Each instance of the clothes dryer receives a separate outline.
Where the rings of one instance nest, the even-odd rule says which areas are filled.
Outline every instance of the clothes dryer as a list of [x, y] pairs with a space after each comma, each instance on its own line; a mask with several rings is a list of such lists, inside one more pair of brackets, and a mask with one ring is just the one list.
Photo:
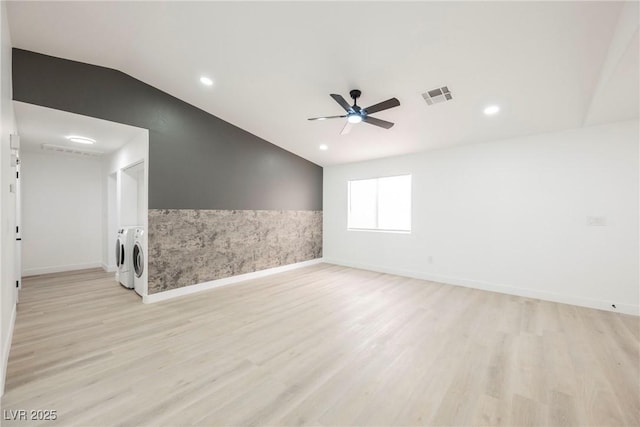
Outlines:
[[134, 232], [133, 242], [132, 259], [133, 263], [132, 267], [134, 275], [133, 276], [134, 289], [141, 297], [143, 294], [146, 286], [147, 278], [147, 272], [145, 266], [145, 238], [145, 232], [143, 227], [137, 227]]
[[119, 229], [116, 242], [116, 251], [117, 281], [123, 286], [130, 289], [134, 287], [133, 276], [133, 259], [132, 255], [134, 232], [134, 227], [124, 227]]

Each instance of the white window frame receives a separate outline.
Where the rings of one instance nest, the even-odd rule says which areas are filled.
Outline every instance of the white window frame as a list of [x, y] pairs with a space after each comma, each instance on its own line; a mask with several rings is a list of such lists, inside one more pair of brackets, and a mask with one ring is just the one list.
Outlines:
[[[348, 180], [347, 183], [347, 230], [350, 231], [379, 232], [388, 233], [411, 234], [412, 228], [413, 188], [413, 179], [412, 174], [404, 174], [374, 177]], [[406, 176], [410, 177], [410, 185], [411, 185], [409, 205], [409, 230], [393, 229], [385, 229], [377, 228], [378, 224], [379, 210], [379, 179], [402, 177]], [[375, 203], [376, 207], [375, 212], [375, 220], [376, 228], [365, 228], [349, 227], [349, 218], [351, 211], [351, 182], [358, 181], [369, 181], [374, 179], [376, 182], [376, 194]]]

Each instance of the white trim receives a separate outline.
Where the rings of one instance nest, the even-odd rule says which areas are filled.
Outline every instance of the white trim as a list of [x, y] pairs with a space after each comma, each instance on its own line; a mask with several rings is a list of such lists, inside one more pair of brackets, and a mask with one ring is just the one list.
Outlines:
[[411, 230], [401, 230], [381, 229], [377, 229], [357, 228], [347, 228], [347, 231], [364, 232], [388, 233], [397, 234], [411, 234]]
[[62, 272], [94, 268], [104, 268], [102, 262], [94, 262], [92, 263], [76, 264], [57, 266], [46, 267], [40, 268], [27, 269], [23, 270], [22, 276], [25, 277], [38, 275], [45, 274]]
[[115, 265], [109, 266], [105, 263], [101, 263], [101, 268], [106, 272], [115, 272], [117, 271], [117, 267]]
[[[523, 288], [500, 284], [495, 284], [483, 281], [445, 276], [416, 271], [377, 266], [355, 262], [337, 260], [324, 258], [325, 263], [333, 264], [414, 278], [452, 285], [484, 290], [494, 292], [567, 304], [638, 316], [640, 316], [640, 306], [616, 302], [555, 293], [527, 288]], [[616, 305], [616, 309], [612, 308], [613, 303]]]
[[272, 268], [244, 274], [216, 280], [200, 283], [166, 291], [143, 296], [143, 303], [153, 303], [216, 288], [233, 284], [252, 279], [259, 278], [308, 266], [318, 264], [323, 262], [322, 258], [311, 260]]
[[16, 316], [16, 312], [17, 304], [14, 304], [13, 307], [12, 312], [9, 323], [9, 326], [6, 338], [2, 348], [2, 366], [0, 366], [0, 396], [4, 395], [5, 380], [7, 369], [9, 354], [11, 347], [12, 339], [14, 328]]

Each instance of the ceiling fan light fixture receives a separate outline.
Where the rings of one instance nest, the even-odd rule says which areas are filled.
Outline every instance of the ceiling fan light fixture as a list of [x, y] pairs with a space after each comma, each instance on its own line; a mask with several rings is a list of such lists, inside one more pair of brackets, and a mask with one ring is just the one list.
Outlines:
[[362, 117], [358, 114], [349, 114], [347, 118], [348, 122], [354, 124], [359, 123], [362, 121]]

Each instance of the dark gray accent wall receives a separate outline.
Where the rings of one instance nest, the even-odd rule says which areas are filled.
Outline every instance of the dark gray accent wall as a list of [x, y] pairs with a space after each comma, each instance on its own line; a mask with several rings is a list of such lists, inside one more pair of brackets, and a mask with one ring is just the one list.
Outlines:
[[13, 96], [15, 100], [149, 129], [149, 209], [292, 210], [322, 210], [322, 168], [233, 125], [117, 70], [54, 57], [19, 49], [13, 49]]

